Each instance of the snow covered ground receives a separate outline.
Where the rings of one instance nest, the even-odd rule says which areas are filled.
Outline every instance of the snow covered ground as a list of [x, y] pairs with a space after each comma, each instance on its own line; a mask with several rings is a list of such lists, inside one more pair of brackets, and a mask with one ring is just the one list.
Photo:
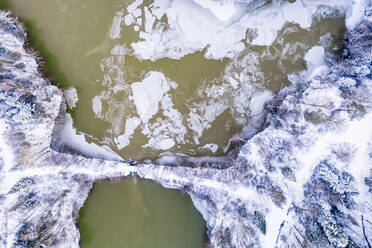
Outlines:
[[[80, 209], [89, 193], [93, 182], [102, 179], [135, 175], [156, 181], [166, 187], [178, 189], [190, 194], [196, 207], [206, 219], [211, 246], [224, 248], [233, 247], [370, 247], [372, 242], [372, 129], [370, 125], [372, 121], [372, 78], [372, 37], [372, 10], [370, 1], [357, 1], [346, 11], [350, 11], [348, 38], [340, 61], [335, 62], [326, 69], [320, 48], [314, 47], [306, 56], [310, 70], [292, 78], [293, 85], [283, 90], [275, 96], [263, 93], [262, 99], [272, 99], [265, 106], [268, 112], [265, 129], [248, 140], [239, 150], [238, 155], [227, 160], [208, 159], [190, 161], [173, 159], [170, 166], [147, 164], [132, 166], [124, 162], [88, 158], [78, 154], [85, 153], [84, 149], [72, 150], [67, 153], [60, 153], [51, 148], [51, 143], [63, 125], [59, 120], [65, 120], [63, 94], [59, 89], [49, 83], [38, 71], [35, 57], [24, 49], [26, 35], [19, 23], [7, 13], [0, 12], [0, 57], [3, 62], [0, 76], [0, 247], [78, 247], [80, 236], [75, 224]], [[229, 18], [230, 13], [221, 16], [212, 1], [198, 1], [189, 4], [198, 4], [214, 10], [205, 16], [215, 15], [221, 22]], [[169, 8], [165, 0], [154, 15], [160, 16], [165, 10], [176, 15], [176, 7]], [[145, 109], [138, 108], [143, 122], [153, 112], [150, 107]], [[77, 147], [84, 146], [89, 152], [96, 153], [96, 147], [85, 147], [84, 140], [79, 138]], [[172, 112], [170, 103], [163, 99], [164, 111]], [[138, 16], [135, 4], [130, 7], [134, 17]], [[220, 169], [216, 169], [215, 163], [227, 163]], [[117, 29], [112, 29], [112, 38], [118, 37]], [[127, 136], [117, 142], [125, 145]], [[232, 14], [231, 2], [225, 1]], [[69, 130], [65, 136], [77, 135]], [[179, 6], [187, 2], [182, 0]], [[296, 1], [302, 4], [307, 1]]]

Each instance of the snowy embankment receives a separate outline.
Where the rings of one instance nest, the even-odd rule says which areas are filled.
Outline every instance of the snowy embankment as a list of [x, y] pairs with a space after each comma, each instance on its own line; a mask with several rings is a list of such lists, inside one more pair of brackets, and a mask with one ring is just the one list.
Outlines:
[[[175, 166], [140, 165], [134, 167], [122, 162], [88, 158], [72, 153], [61, 153], [51, 149], [51, 142], [55, 139], [54, 134], [61, 134], [61, 125], [66, 119], [62, 92], [42, 77], [38, 70], [36, 55], [23, 49], [27, 34], [17, 21], [6, 13], [0, 13], [0, 28], [2, 69], [0, 73], [0, 155], [0, 247], [78, 247], [79, 233], [76, 224], [78, 213], [86, 198], [94, 181], [107, 178], [121, 177], [133, 174], [161, 183], [165, 187], [180, 189], [190, 194], [195, 205], [206, 219], [211, 246], [224, 248], [233, 247], [371, 247], [372, 225], [371, 205], [372, 199], [372, 114], [370, 110], [372, 106], [372, 41], [371, 6], [369, 1], [360, 1], [354, 6], [357, 12], [350, 13], [348, 21], [349, 31], [341, 61], [325, 68], [324, 60], [319, 59], [323, 51], [315, 47], [306, 56], [310, 71], [291, 79], [294, 85], [281, 91], [273, 100], [265, 105], [268, 112], [265, 129], [246, 142], [241, 148], [238, 156], [227, 169], [216, 169], [212, 166], [206, 167], [184, 167], [181, 160]], [[214, 1], [198, 0], [199, 4], [209, 7]], [[80, 146], [82, 139], [78, 138], [75, 146]], [[219, 17], [223, 21], [228, 17], [224, 14]], [[90, 152], [101, 148], [91, 146]], [[71, 130], [64, 134], [71, 135]]]

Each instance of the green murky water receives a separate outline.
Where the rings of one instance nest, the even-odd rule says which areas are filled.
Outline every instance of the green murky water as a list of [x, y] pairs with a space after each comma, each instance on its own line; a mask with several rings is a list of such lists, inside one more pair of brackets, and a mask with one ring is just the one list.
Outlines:
[[[78, 131], [89, 134], [88, 140], [110, 147], [126, 159], [154, 159], [164, 152], [180, 153], [196, 156], [225, 154], [229, 138], [238, 133], [251, 121], [250, 101], [253, 96], [264, 90], [277, 91], [284, 86], [289, 84], [288, 74], [307, 68], [303, 56], [312, 46], [319, 44], [320, 38], [329, 35], [330, 42], [324, 45], [331, 52], [342, 36], [344, 28], [344, 18], [331, 18], [315, 21], [309, 30], [304, 30], [295, 24], [287, 24], [270, 47], [263, 47], [246, 44], [245, 50], [235, 59], [214, 60], [204, 58], [203, 51], [194, 53], [177, 60], [165, 58], [154, 61], [137, 59], [131, 52], [130, 44], [139, 40], [139, 33], [134, 31], [132, 26], [120, 25], [120, 38], [112, 38], [109, 31], [114, 27], [115, 17], [126, 14], [126, 8], [132, 0], [71, 0], [67, 1], [51, 0], [14, 0], [7, 2], [2, 0], [2, 5], [12, 9], [25, 20], [35, 47], [46, 58], [49, 77], [64, 88], [73, 87], [77, 89], [79, 100], [76, 108], [68, 111], [73, 114], [74, 124]], [[167, 82], [174, 81], [177, 85], [166, 92], [173, 105], [169, 108], [175, 115], [167, 116], [162, 109], [162, 102], [157, 103], [158, 111], [147, 121], [140, 120], [131, 87], [134, 82], [141, 82], [149, 71], [161, 72], [166, 78]], [[238, 73], [239, 88], [232, 87], [231, 78]], [[153, 1], [147, 0], [141, 7], [142, 12]], [[210, 150], [211, 144], [218, 150], [214, 153]], [[145, 25], [139, 25], [139, 30], [143, 30]]]
[[194, 248], [203, 247], [205, 235], [205, 224], [201, 216], [194, 207], [190, 198], [176, 190], [166, 189], [154, 183], [144, 180], [137, 180], [137, 178], [127, 178], [119, 183], [112, 183], [107, 181], [95, 184], [92, 191], [80, 213], [78, 226], [82, 234], [81, 247], [86, 248], [117, 247], [140, 248], [175, 248]]

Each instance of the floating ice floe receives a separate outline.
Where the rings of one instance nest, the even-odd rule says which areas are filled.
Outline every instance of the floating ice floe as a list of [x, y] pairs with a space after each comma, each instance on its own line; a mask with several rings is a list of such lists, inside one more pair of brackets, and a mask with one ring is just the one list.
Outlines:
[[113, 20], [113, 22], [110, 30], [109, 37], [112, 39], [117, 39], [121, 37], [121, 24], [123, 20], [123, 12], [117, 12]]
[[99, 96], [95, 96], [92, 100], [92, 107], [93, 111], [95, 114], [97, 118], [101, 118], [103, 117], [102, 114], [102, 104], [101, 97]]
[[137, 127], [141, 124], [141, 120], [140, 119], [136, 117], [131, 117], [133, 118], [129, 118], [126, 120], [125, 129], [125, 133], [122, 135], [120, 135], [116, 138], [115, 139], [116, 144], [119, 150], [122, 149], [130, 144], [130, 140], [134, 133]]
[[71, 108], [75, 108], [78, 101], [78, 96], [76, 88], [72, 87], [69, 87], [68, 89], [64, 91], [64, 93], [67, 105]]
[[143, 123], [147, 123], [159, 110], [159, 104], [163, 97], [165, 93], [170, 90], [170, 86], [167, 81], [167, 80], [163, 74], [159, 72], [152, 71], [147, 73], [145, 77], [142, 81], [131, 84], [133, 96], [134, 103], [136, 107], [138, 115], [139, 115]]
[[212, 144], [207, 144], [202, 147], [202, 148], [207, 149], [214, 153], [216, 153], [216, 152], [218, 149], [218, 145], [216, 144], [210, 143]]

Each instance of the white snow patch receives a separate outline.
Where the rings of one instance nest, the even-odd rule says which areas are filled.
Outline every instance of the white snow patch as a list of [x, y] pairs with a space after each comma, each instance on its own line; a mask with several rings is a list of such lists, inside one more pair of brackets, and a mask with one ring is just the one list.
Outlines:
[[203, 217], [203, 218], [208, 224], [209, 225], [213, 226], [214, 225], [216, 220], [209, 214], [208, 207], [209, 205], [207, 201], [205, 200], [200, 200], [200, 198], [191, 193], [189, 193], [190, 196], [196, 209], [200, 212]]
[[70, 115], [66, 113], [66, 117], [64, 125], [60, 131], [59, 136], [55, 145], [60, 146], [65, 145], [90, 157], [103, 158], [109, 160], [122, 160], [122, 158], [107, 146], [100, 146], [96, 144], [87, 142], [84, 134], [78, 134], [76, 129], [73, 126], [73, 121]]
[[266, 234], [265, 238], [261, 239], [261, 246], [264, 247], [276, 247], [275, 245], [281, 225], [286, 218], [287, 214], [287, 207], [281, 208], [276, 208], [278, 207], [271, 205], [273, 204], [267, 204], [270, 206], [269, 211], [269, 213], [265, 216], [266, 222]]
[[195, 2], [202, 6], [202, 7], [210, 9], [215, 16], [222, 21], [227, 21], [232, 17], [233, 17], [236, 12], [235, 3], [234, 5], [234, 0], [221, 1], [205, 0], [192, 0]]
[[140, 8], [138, 8], [134, 9], [131, 13], [135, 18], [137, 18], [141, 16], [142, 14], [142, 12]]
[[112, 39], [117, 39], [121, 37], [121, 23], [123, 19], [123, 12], [117, 12], [113, 19], [112, 25], [110, 29], [109, 36]]
[[95, 96], [92, 100], [92, 107], [93, 111], [95, 114], [97, 118], [102, 118], [102, 104], [101, 97], [99, 96]]
[[135, 0], [134, 2], [129, 5], [128, 4], [127, 11], [130, 13], [136, 9], [142, 4], [143, 4], [143, 0]]
[[125, 133], [122, 135], [121, 135], [116, 138], [115, 137], [115, 142], [117, 145], [118, 149], [122, 149], [130, 144], [130, 140], [136, 129], [139, 125], [140, 125], [141, 121], [139, 118], [133, 117], [134, 118], [129, 118], [126, 120], [126, 124]]
[[152, 30], [154, 23], [156, 19], [156, 17], [151, 13], [147, 7], [144, 7], [145, 19], [145, 32], [150, 33]]
[[156, 164], [163, 165], [170, 165], [174, 164], [174, 163], [177, 159], [177, 157], [172, 154], [167, 154], [167, 152], [164, 153], [156, 160]]
[[216, 153], [216, 152], [218, 149], [218, 145], [213, 143], [209, 143], [211, 144], [206, 144], [201, 148], [207, 149], [214, 153]]
[[154, 14], [159, 21], [165, 12], [167, 8], [169, 8], [172, 2], [171, 0], [154, 0], [153, 6], [151, 12], [152, 10], [152, 14]]
[[134, 24], [135, 23], [135, 19], [132, 14], [128, 14], [124, 17], [124, 21], [125, 25], [129, 26], [130, 25]]
[[14, 155], [11, 149], [6, 143], [6, 141], [4, 133], [10, 127], [7, 127], [7, 125], [1, 118], [0, 121], [0, 158], [2, 158], [4, 164], [2, 169], [1, 167], [0, 169], [3, 171], [9, 171], [14, 165]]
[[296, 2], [289, 4], [284, 5], [282, 13], [286, 21], [291, 22], [298, 23], [303, 28], [309, 28], [312, 22], [312, 16], [308, 14], [307, 6], [304, 6], [304, 3], [301, 1], [296, 1]]
[[68, 106], [71, 108], [75, 108], [78, 101], [78, 96], [76, 88], [72, 87], [69, 87], [68, 89], [64, 91], [65, 98]]
[[137, 112], [141, 119], [143, 123], [147, 123], [151, 118], [153, 116], [158, 112], [159, 108], [159, 103], [163, 97], [164, 94], [170, 90], [170, 86], [168, 85], [167, 80], [163, 74], [159, 72], [152, 71], [147, 73], [145, 77], [142, 82], [136, 82], [131, 85], [133, 95], [133, 99], [136, 106]]
[[324, 60], [325, 50], [323, 47], [319, 46], [314, 46], [306, 53], [305, 58], [308, 67], [310, 68], [314, 68], [320, 66], [324, 64]]
[[273, 99], [274, 95], [271, 91], [267, 91], [267, 90], [260, 93], [256, 93], [251, 99], [250, 104], [251, 116], [253, 117], [262, 114], [262, 111], [263, 113], [265, 103], [272, 99]]
[[145, 126], [143, 132], [149, 139], [148, 143], [143, 147], [151, 147], [157, 150], [165, 150], [169, 149], [175, 145], [175, 141], [178, 143], [184, 143], [184, 136], [186, 135], [187, 131], [182, 122], [182, 114], [175, 108], [170, 94], [165, 94], [161, 102], [161, 108], [163, 112], [165, 119], [159, 117], [155, 122]]
[[361, 20], [364, 16], [364, 5], [367, 4], [364, 0], [352, 0], [354, 3], [350, 16], [347, 16], [346, 21], [346, 27], [349, 29], [353, 29]]
[[160, 140], [156, 147], [157, 149], [162, 150], [166, 150], [172, 148], [175, 144], [174, 140], [173, 140], [169, 138], [167, 139]]
[[305, 55], [305, 59], [307, 63], [307, 69], [308, 67], [307, 74], [307, 78], [308, 80], [315, 77], [316, 75], [320, 75], [325, 73], [328, 71], [328, 67], [325, 65], [324, 58], [325, 54], [325, 50], [323, 47], [319, 46], [313, 46]]
[[[216, 53], [221, 53], [225, 54], [228, 48], [227, 43], [234, 53], [235, 49], [235, 45], [244, 38], [245, 33], [243, 28], [236, 28], [226, 27], [228, 32], [225, 31], [223, 22], [215, 17], [208, 9], [202, 8], [194, 2], [185, 0], [178, 0], [171, 3], [168, 8], [164, 9], [164, 13], [157, 12], [155, 16], [160, 16], [167, 15], [169, 26], [170, 28], [164, 32], [162, 27], [158, 26], [150, 33], [140, 32], [141, 41], [131, 44], [134, 50], [136, 56], [142, 59], [148, 59], [155, 60], [162, 57], [168, 57], [178, 59], [185, 55], [202, 49], [209, 44], [214, 45], [209, 49]], [[241, 46], [237, 46], [237, 50], [241, 50]], [[185, 12], [185, 9], [190, 10]]]

